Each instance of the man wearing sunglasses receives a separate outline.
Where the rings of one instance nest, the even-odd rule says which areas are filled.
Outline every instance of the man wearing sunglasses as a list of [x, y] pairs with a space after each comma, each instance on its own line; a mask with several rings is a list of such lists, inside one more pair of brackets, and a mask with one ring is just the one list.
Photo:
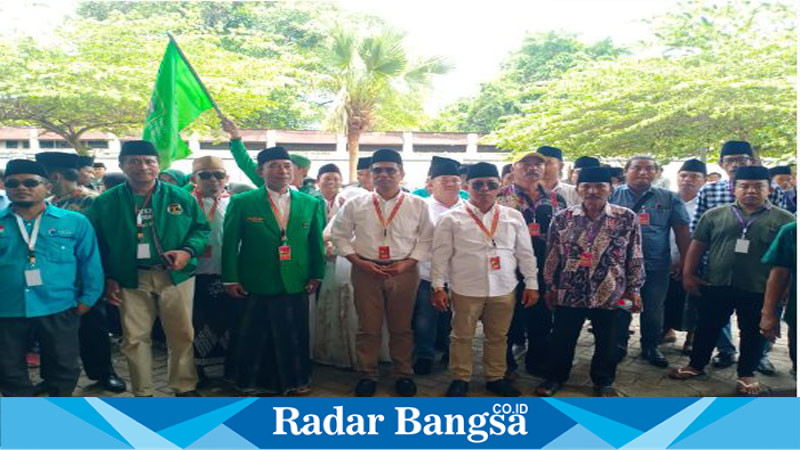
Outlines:
[[103, 271], [95, 235], [90, 223], [83, 215], [56, 207], [43, 200], [51, 193], [45, 167], [33, 161], [16, 159], [8, 161], [4, 181], [12, 205], [0, 211], [0, 258], [4, 266], [0, 273], [0, 284], [3, 288], [3, 294], [0, 298], [0, 391], [5, 396], [34, 396], [34, 388], [30, 380], [25, 357], [31, 334], [36, 336], [42, 347], [42, 376], [47, 382], [45, 386], [50, 396], [71, 396], [79, 378], [79, 317], [89, 311], [103, 291]]
[[122, 351], [127, 358], [131, 376], [132, 391], [135, 396], [153, 396], [155, 389], [152, 373], [152, 348], [151, 333], [156, 316], [160, 319], [166, 338], [169, 357], [168, 370], [168, 386], [179, 396], [199, 396], [196, 390], [197, 375], [194, 363], [192, 313], [197, 259], [205, 250], [210, 227], [198, 204], [186, 190], [157, 179], [159, 172], [159, 156], [152, 143], [142, 140], [124, 142], [119, 157], [120, 167], [128, 180], [98, 196], [88, 213], [95, 227], [103, 258], [106, 275], [105, 297], [111, 304], [119, 306], [123, 333]]
[[466, 178], [470, 197], [468, 202], [445, 213], [435, 230], [432, 253], [431, 284], [434, 291], [430, 302], [440, 311], [446, 310], [450, 302], [443, 286], [447, 279], [452, 295], [452, 307], [453, 311], [449, 366], [454, 378], [445, 395], [458, 398], [467, 394], [472, 371], [472, 343], [477, 322], [481, 320], [485, 337], [483, 353], [486, 389], [499, 396], [514, 397], [521, 395], [505, 378], [506, 363], [503, 351], [506, 346], [506, 337], [514, 309], [517, 285], [517, 270], [523, 274], [522, 304], [528, 309], [538, 302], [537, 266], [527, 227], [520, 211], [495, 203], [501, 184], [499, 173], [493, 164], [481, 162], [471, 166]]
[[199, 381], [202, 385], [207, 379], [205, 368], [223, 364], [230, 373], [229, 356], [235, 305], [224, 291], [221, 277], [223, 224], [230, 197], [226, 189], [228, 176], [222, 159], [216, 156], [204, 156], [193, 159], [191, 179], [195, 187], [192, 193], [208, 222], [211, 230], [205, 249], [197, 258], [197, 270], [193, 309], [193, 325], [195, 330], [194, 353]]
[[385, 316], [390, 334], [390, 354], [394, 364], [396, 392], [403, 397], [416, 395], [416, 386], [412, 379], [413, 334], [411, 327], [415, 298], [419, 280], [418, 262], [427, 259], [430, 252], [433, 230], [428, 207], [424, 199], [403, 192], [399, 185], [404, 176], [403, 163], [400, 153], [390, 149], [380, 149], [373, 153], [370, 167], [375, 193], [366, 193], [347, 201], [332, 222], [331, 238], [339, 253], [352, 263], [352, 278], [355, 303], [359, 318], [359, 329], [356, 339], [356, 351], [361, 378], [355, 389], [356, 396], [372, 396], [375, 392], [379, 375], [378, 360], [381, 343], [381, 329]]

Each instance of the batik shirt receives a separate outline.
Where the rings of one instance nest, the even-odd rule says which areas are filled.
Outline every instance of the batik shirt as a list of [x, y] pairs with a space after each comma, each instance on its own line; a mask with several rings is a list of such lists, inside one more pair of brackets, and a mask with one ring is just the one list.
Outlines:
[[98, 196], [97, 192], [88, 189], [84, 187], [80, 187], [69, 195], [53, 200], [54, 206], [71, 211], [83, 213], [89, 209], [94, 201]]
[[544, 268], [544, 280], [550, 286], [556, 286], [558, 294], [557, 305], [580, 308], [614, 309], [621, 298], [639, 294], [645, 278], [641, 230], [637, 215], [628, 209], [617, 205], [607, 204], [602, 214], [593, 221], [586, 216], [582, 204], [570, 207], [556, 214], [551, 225], [548, 237], [548, 252]]

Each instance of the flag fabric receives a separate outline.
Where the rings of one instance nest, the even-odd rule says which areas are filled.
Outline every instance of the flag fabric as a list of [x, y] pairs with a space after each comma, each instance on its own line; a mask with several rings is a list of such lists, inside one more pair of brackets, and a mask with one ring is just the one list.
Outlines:
[[191, 152], [187, 145], [180, 136], [180, 132], [195, 120], [201, 113], [212, 108], [214, 104], [199, 79], [197, 78], [178, 48], [174, 40], [170, 39], [158, 72], [143, 131], [143, 139], [152, 142], [158, 151], [162, 168], [168, 168], [173, 161], [187, 157]]

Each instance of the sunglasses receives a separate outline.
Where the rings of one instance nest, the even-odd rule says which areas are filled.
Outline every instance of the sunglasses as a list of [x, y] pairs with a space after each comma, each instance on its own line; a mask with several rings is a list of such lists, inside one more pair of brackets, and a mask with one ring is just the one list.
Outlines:
[[223, 180], [226, 176], [226, 174], [222, 172], [201, 172], [197, 173], [197, 175], [200, 179], [204, 180], [208, 180], [212, 178], [212, 177], [217, 179], [218, 180]]
[[9, 179], [11, 180], [6, 180], [5, 185], [6, 188], [17, 188], [21, 185], [28, 188], [34, 188], [44, 183], [40, 180], [34, 179], [26, 179], [21, 181], [16, 179]]
[[396, 174], [398, 169], [394, 168], [372, 167], [371, 170], [372, 173], [378, 175], [382, 173], [386, 173], [387, 175], [392, 176]]
[[474, 181], [470, 184], [473, 190], [479, 190], [483, 188], [485, 186], [490, 190], [494, 190], [498, 189], [500, 185], [497, 182], [491, 181], [486, 182], [482, 181]]

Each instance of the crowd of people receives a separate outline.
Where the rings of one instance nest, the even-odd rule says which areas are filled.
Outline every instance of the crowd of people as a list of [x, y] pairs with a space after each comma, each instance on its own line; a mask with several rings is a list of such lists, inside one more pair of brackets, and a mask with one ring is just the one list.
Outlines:
[[[159, 170], [159, 154], [149, 141], [125, 141], [119, 155], [120, 174], [77, 154], [50, 151], [6, 163], [0, 207], [0, 282], [5, 286], [0, 305], [0, 392], [5, 396], [71, 396], [82, 370], [108, 390], [153, 396], [153, 340], [164, 340], [168, 356], [167, 384], [176, 396], [196, 396], [211, 366], [221, 366], [224, 379], [242, 395], [305, 395], [313, 390], [313, 362], [354, 370], [354, 395], [373, 396], [383, 362], [390, 362], [397, 396], [416, 395], [415, 377], [430, 375], [438, 363], [448, 368], [452, 381], [442, 395], [467, 396], [473, 373], [473, 344], [479, 320], [482, 324], [484, 387], [496, 396], [519, 396], [517, 354], [526, 371], [542, 379], [534, 393], [552, 397], [570, 379], [576, 344], [588, 318], [595, 345], [590, 370], [595, 396], [614, 397], [616, 365], [628, 355], [632, 314], [640, 314], [641, 357], [677, 381], [704, 376], [706, 366], [727, 367], [738, 363], [737, 394], [756, 397], [762, 391], [755, 373], [775, 373], [769, 355], [783, 316], [788, 324], [789, 350], [796, 372], [796, 262], [795, 181], [791, 167], [762, 168], [747, 141], [728, 141], [718, 155], [727, 179], [710, 182], [705, 163], [693, 158], [681, 164], [676, 193], [664, 188], [659, 166], [650, 155], [632, 156], [622, 168], [610, 167], [591, 155], [576, 158], [565, 183], [563, 151], [548, 145], [518, 156], [501, 170], [489, 163], [468, 164], [433, 156], [425, 186], [412, 192], [403, 185], [404, 167], [401, 153], [383, 148], [358, 161], [358, 182], [343, 188], [341, 171], [334, 163], [320, 166], [316, 179], [308, 180], [309, 159], [278, 146], [261, 150], [255, 161], [249, 156], [235, 124], [223, 118], [233, 158], [254, 186], [232, 185], [222, 159], [212, 155], [193, 159], [191, 176], [173, 169]], [[677, 331], [686, 332], [683, 352], [690, 356], [689, 365], [671, 368], [659, 346], [677, 340]], [[121, 350], [129, 366], [130, 387], [113, 371], [111, 333], [122, 334]], [[28, 373], [32, 355], [41, 357], [41, 383], [34, 385]], [[732, 340], [730, 317], [736, 311], [740, 350]]]

